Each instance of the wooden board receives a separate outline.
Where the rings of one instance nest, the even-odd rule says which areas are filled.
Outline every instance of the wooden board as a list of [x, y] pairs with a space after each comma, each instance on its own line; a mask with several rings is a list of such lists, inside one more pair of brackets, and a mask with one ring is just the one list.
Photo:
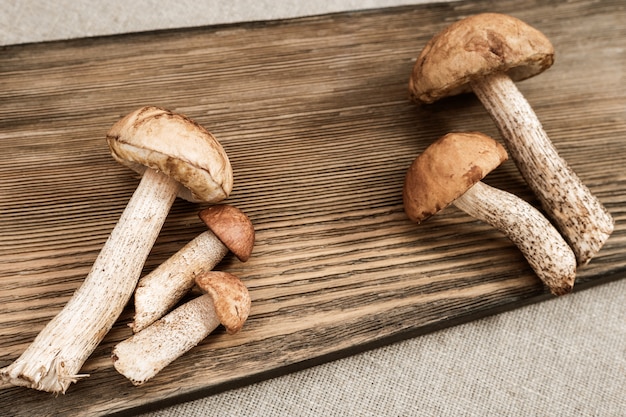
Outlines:
[[[622, 1], [517, 1], [461, 3], [395, 8], [280, 21], [209, 27], [5, 47], [0, 58], [0, 366], [6, 366], [19, 355], [80, 284], [136, 186], [137, 178], [110, 158], [103, 136], [120, 116], [149, 103], [187, 114], [211, 130], [221, 141], [232, 161], [236, 185], [228, 202], [242, 208], [256, 224], [257, 244], [252, 258], [244, 265], [229, 255], [217, 268], [238, 274], [250, 288], [254, 309], [244, 331], [232, 337], [219, 330], [142, 387], [134, 387], [113, 369], [109, 356], [114, 344], [130, 335], [131, 304], [83, 368], [91, 376], [59, 396], [3, 385], [0, 394], [1, 416], [97, 415], [137, 411], [207, 395], [550, 297], [512, 244], [499, 233], [452, 208], [421, 225], [411, 224], [402, 213], [401, 190], [404, 174], [412, 159], [436, 138], [452, 130], [477, 130], [498, 137], [492, 122], [473, 95], [459, 97], [421, 108], [408, 101], [407, 81], [414, 60], [426, 41], [436, 32], [461, 16], [486, 11], [510, 13], [541, 29], [553, 42], [557, 52], [556, 65], [544, 74], [519, 84], [560, 152], [616, 218], [616, 230], [599, 255], [578, 274], [577, 290], [625, 276], [626, 218], [626, 93], [624, 87], [626, 11]], [[148, 272], [203, 230], [196, 214], [203, 206], [177, 200], [144, 269]], [[537, 204], [510, 160], [485, 180]]]

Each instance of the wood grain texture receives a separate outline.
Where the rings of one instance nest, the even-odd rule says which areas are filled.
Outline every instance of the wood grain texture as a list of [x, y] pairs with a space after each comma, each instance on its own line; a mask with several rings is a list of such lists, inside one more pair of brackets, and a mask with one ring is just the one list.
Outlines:
[[[137, 178], [108, 155], [104, 135], [118, 118], [142, 105], [158, 105], [186, 114], [214, 132], [230, 156], [236, 181], [229, 202], [247, 213], [255, 225], [258, 240], [252, 257], [245, 265], [229, 254], [217, 268], [239, 275], [251, 290], [252, 313], [243, 331], [230, 337], [221, 328], [142, 387], [134, 387], [114, 370], [109, 357], [114, 344], [130, 335], [131, 304], [82, 370], [93, 375], [58, 396], [1, 385], [0, 414], [9, 416], [126, 414], [217, 392], [550, 297], [514, 246], [498, 233], [451, 207], [420, 226], [408, 222], [402, 210], [401, 192], [404, 174], [414, 157], [436, 138], [452, 130], [476, 130], [499, 137], [492, 122], [473, 95], [453, 98], [421, 108], [408, 101], [408, 76], [419, 51], [433, 34], [461, 16], [486, 11], [508, 12], [542, 30], [556, 46], [556, 64], [544, 74], [519, 84], [562, 156], [615, 217], [617, 228], [599, 255], [578, 274], [576, 290], [625, 276], [626, 128], [625, 112], [626, 12], [622, 0], [604, 1], [534, 1], [472, 2], [396, 8], [280, 21], [231, 25], [4, 47], [0, 59], [0, 368], [14, 361], [81, 283], [136, 186]], [[147, 273], [204, 230], [196, 214], [204, 207], [177, 200], [145, 267]], [[510, 160], [484, 180], [537, 204]]]

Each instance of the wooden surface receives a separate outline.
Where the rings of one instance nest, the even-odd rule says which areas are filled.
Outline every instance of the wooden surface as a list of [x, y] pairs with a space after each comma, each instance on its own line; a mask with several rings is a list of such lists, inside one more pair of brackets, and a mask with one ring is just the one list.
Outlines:
[[[253, 302], [252, 315], [241, 333], [229, 337], [221, 329], [142, 387], [134, 387], [113, 369], [109, 356], [114, 343], [130, 335], [131, 304], [83, 369], [93, 376], [73, 386], [62, 397], [2, 384], [0, 392], [0, 415], [97, 415], [144, 410], [224, 390], [550, 297], [512, 244], [495, 231], [451, 207], [422, 225], [411, 224], [402, 212], [401, 189], [407, 166], [431, 141], [452, 130], [477, 130], [499, 137], [491, 121], [473, 95], [459, 97], [421, 108], [408, 101], [407, 81], [414, 59], [432, 34], [461, 16], [484, 11], [508, 12], [541, 29], [553, 42], [557, 52], [556, 64], [544, 74], [519, 84], [560, 152], [616, 219], [616, 230], [600, 254], [578, 274], [577, 289], [625, 276], [626, 126], [625, 76], [626, 11], [622, 1], [477, 2], [397, 8], [299, 19], [4, 47], [0, 60], [0, 368], [16, 358], [80, 284], [136, 186], [137, 178], [110, 158], [103, 135], [123, 114], [150, 103], [187, 114], [211, 130], [220, 140], [232, 160], [236, 184], [228, 202], [244, 210], [256, 224], [257, 244], [252, 258], [244, 265], [229, 255], [217, 268], [238, 274], [249, 287]], [[203, 206], [177, 200], [144, 269], [150, 271], [203, 230], [196, 214]], [[485, 180], [537, 204], [510, 160]]]

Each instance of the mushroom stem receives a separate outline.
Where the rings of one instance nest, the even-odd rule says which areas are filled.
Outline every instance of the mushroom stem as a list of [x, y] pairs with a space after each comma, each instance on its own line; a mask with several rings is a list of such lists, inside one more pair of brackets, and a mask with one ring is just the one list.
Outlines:
[[512, 156], [520, 172], [539, 199], [544, 209], [560, 230], [566, 240], [573, 249], [579, 265], [587, 264], [612, 233], [614, 226], [614, 220], [597, 198], [587, 188], [559, 154], [548, 137], [535, 113], [509, 76], [500, 72], [475, 78], [470, 82], [472, 89], [489, 113], [499, 129]]
[[195, 276], [204, 272], [212, 270], [227, 253], [228, 249], [214, 233], [209, 230], [199, 235], [187, 244], [171, 257], [149, 274], [140, 279], [134, 294], [135, 313], [134, 321], [130, 326], [135, 333], [139, 332], [166, 314], [193, 286], [195, 282]]
[[69, 300], [64, 308], [48, 323], [22, 355], [14, 362], [0, 371], [3, 380], [12, 384], [55, 393], [65, 393], [70, 384], [88, 375], [78, 373], [85, 362], [114, 324], [132, 295], [144, 265], [180, 187], [178, 182], [159, 172], [147, 169], [116, 225], [101, 250], [85, 280]]
[[205, 339], [220, 323], [212, 300], [209, 295], [205, 294], [185, 303], [141, 331], [116, 345], [113, 351], [112, 356], [115, 369], [127, 378], [135, 385], [141, 385], [154, 376], [166, 366]]
[[198, 344], [212, 332], [219, 324], [223, 324], [228, 334], [234, 334], [241, 329], [250, 312], [251, 300], [248, 290], [238, 277], [225, 272], [209, 271], [196, 276], [195, 280], [199, 287], [208, 293], [183, 304], [149, 326], [120, 343], [113, 349], [112, 358], [116, 370], [127, 378], [135, 385], [140, 385], [154, 376], [166, 366]]
[[576, 269], [576, 260], [573, 252], [556, 229], [552, 225], [540, 212], [527, 202], [512, 194], [495, 188], [481, 182], [477, 182], [460, 197], [455, 200], [453, 204], [471, 216], [489, 224], [503, 233], [519, 248], [536, 274], [555, 295], [562, 295], [570, 292], [574, 284]]

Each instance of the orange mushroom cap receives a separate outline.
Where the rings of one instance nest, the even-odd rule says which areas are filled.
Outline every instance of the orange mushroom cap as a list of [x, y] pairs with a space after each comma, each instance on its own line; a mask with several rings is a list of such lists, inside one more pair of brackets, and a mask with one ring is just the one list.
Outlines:
[[403, 190], [404, 211], [410, 219], [419, 223], [446, 207], [508, 158], [506, 151], [502, 145], [491, 137], [478, 132], [464, 132], [462, 133], [449, 133], [431, 144], [427, 149], [414, 160], [407, 172]]
[[236, 255], [239, 260], [246, 262], [249, 258], [253, 249], [255, 238], [255, 233], [253, 225], [248, 216], [236, 207], [229, 205], [222, 204], [208, 207], [200, 212], [199, 216], [206, 225], [222, 242], [231, 251]]

